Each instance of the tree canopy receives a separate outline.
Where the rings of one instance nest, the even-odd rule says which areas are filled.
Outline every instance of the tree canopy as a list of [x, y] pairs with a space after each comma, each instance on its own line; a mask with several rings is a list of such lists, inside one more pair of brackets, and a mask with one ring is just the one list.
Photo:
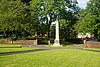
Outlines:
[[78, 33], [82, 33], [86, 34], [87, 33], [94, 34], [95, 38], [100, 38], [100, 8], [99, 10], [100, 5], [100, 1], [98, 0], [89, 0], [89, 3], [88, 1], [86, 9], [80, 9], [80, 7], [76, 5], [78, 4], [77, 0], [0, 0], [0, 36], [1, 34], [7, 37], [13, 37], [17, 39], [25, 37], [33, 37], [35, 34], [40, 35], [47, 35], [48, 38], [54, 37], [55, 31], [55, 21], [57, 17], [60, 24], [60, 38], [64, 40], [67, 38], [75, 38]]
[[99, 4], [100, 0], [90, 0], [87, 4], [87, 5], [86, 9], [81, 11], [80, 14], [80, 19], [77, 24], [76, 27], [76, 28], [78, 31], [79, 32], [87, 33], [94, 34], [94, 35], [96, 38], [100, 38], [100, 11], [99, 6], [100, 8], [100, 2]]
[[29, 23], [30, 21], [29, 17], [28, 14], [29, 16], [28, 7], [24, 4], [22, 4], [24, 3], [19, 0], [2, 0], [0, 3], [0, 32], [4, 32], [8, 35], [6, 36], [12, 36], [12, 34], [16, 35], [17, 36], [26, 35], [23, 33], [27, 32], [25, 33], [30, 33], [30, 28], [31, 24]]
[[[35, 1], [37, 0], [33, 0], [30, 2], [30, 6], [32, 17], [33, 15], [35, 19], [36, 17], [38, 21], [39, 19], [39, 23], [43, 24], [48, 32], [48, 37], [50, 37], [50, 28], [53, 22], [54, 23], [55, 22], [57, 15], [58, 17], [58, 19], [61, 25], [61, 33], [67, 31], [65, 34], [68, 35], [66, 34], [70, 34], [68, 36], [72, 33], [68, 33], [71, 29], [73, 25], [74, 23], [75, 25], [75, 23], [78, 19], [76, 15], [79, 11], [80, 10], [79, 7], [76, 6], [77, 2], [78, 1], [64, 0], [56, 0], [58, 1], [54, 0], [39, 0]], [[39, 29], [41, 29], [44, 27], [38, 26], [42, 28]], [[67, 28], [69, 29], [65, 29], [65, 27]], [[62, 21], [65, 20], [64, 22]], [[62, 30], [63, 29], [65, 30]], [[62, 37], [62, 34], [61, 35]]]

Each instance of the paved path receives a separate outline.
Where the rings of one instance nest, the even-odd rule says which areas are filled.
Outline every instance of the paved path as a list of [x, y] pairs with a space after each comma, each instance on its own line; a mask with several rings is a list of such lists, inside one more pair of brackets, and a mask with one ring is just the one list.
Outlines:
[[81, 45], [68, 47], [48, 47], [45, 45], [25, 45], [21, 47], [31, 47], [43, 49], [53, 50], [60, 49], [76, 49], [83, 50], [96, 52], [100, 52], [100, 50], [95, 50], [89, 49], [85, 49], [83, 48], [87, 48]]
[[22, 48], [31, 47], [32, 49], [32, 47], [36, 48], [45, 49], [83, 49], [84, 47], [82, 45], [78, 46], [66, 47], [51, 47], [47, 45], [23, 45]]

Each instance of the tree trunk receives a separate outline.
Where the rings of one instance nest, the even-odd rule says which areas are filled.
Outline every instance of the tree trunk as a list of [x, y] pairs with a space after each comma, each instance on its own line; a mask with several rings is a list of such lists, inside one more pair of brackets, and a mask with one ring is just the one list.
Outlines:
[[50, 24], [48, 24], [48, 30], [47, 34], [48, 36], [48, 40], [50, 37]]

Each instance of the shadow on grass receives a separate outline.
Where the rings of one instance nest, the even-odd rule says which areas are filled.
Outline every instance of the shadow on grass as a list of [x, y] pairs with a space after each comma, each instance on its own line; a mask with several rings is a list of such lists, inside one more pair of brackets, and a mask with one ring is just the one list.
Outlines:
[[32, 52], [36, 52], [41, 51], [48, 50], [50, 49], [36, 49], [34, 50], [30, 50], [18, 51], [10, 52], [6, 52], [0, 53], [0, 56], [12, 55], [17, 54], [27, 53]]
[[0, 47], [1, 48], [22, 48], [22, 46], [14, 46], [12, 47]]
[[85, 49], [83, 50], [95, 52], [100, 52], [100, 50], [93, 50], [89, 49]]

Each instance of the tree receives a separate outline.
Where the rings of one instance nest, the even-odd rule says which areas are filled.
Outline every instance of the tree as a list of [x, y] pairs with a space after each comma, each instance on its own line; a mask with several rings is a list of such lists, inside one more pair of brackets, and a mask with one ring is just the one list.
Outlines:
[[[43, 18], [45, 17], [41, 16], [42, 10], [41, 11], [42, 4], [41, 0], [33, 0], [30, 2], [30, 6], [31, 20], [32, 26], [34, 27], [35, 31], [37, 34], [37, 35], [44, 34], [45, 34], [45, 33], [47, 30], [46, 25], [44, 20], [43, 22]], [[42, 17], [42, 21], [41, 19]]]
[[95, 34], [93, 35], [97, 38], [100, 38], [99, 34], [100, 36], [100, 18], [99, 20], [100, 16], [100, 8], [99, 10], [100, 4], [99, 3], [100, 1], [98, 0], [90, 0], [87, 5], [86, 9], [84, 10], [80, 13], [81, 19], [80, 19], [78, 24], [77, 22], [77, 28], [78, 32], [82, 32], [86, 33]]
[[[48, 33], [48, 38], [50, 38], [50, 29], [52, 22], [55, 22], [57, 15], [59, 19], [59, 22], [64, 19], [65, 21], [65, 25], [66, 24], [70, 24], [68, 26], [72, 27], [70, 25], [74, 23], [75, 22], [76, 22], [77, 18], [75, 18], [74, 14], [78, 12], [79, 11], [75, 11], [77, 10], [76, 4], [77, 2], [76, 1], [66, 0], [39, 0], [35, 1], [37, 0], [32, 0], [30, 5], [34, 7], [32, 7], [30, 8], [34, 10], [30, 11], [32, 12], [30, 13], [38, 15], [37, 18], [38, 21], [39, 19], [43, 21], [40, 23], [43, 23], [47, 26], [44, 27], [47, 27]], [[32, 16], [36, 17], [35, 15]], [[47, 23], [44, 23], [45, 21]], [[64, 23], [64, 22], [62, 22], [60, 23]], [[73, 23], [71, 23], [72, 21]], [[63, 29], [63, 26], [62, 27]]]
[[67, 3], [67, 7], [66, 5], [67, 9], [66, 11], [66, 9], [62, 9], [61, 12], [62, 19], [61, 17], [60, 22], [60, 34], [62, 39], [71, 38], [75, 38], [76, 36], [76, 32], [74, 31], [74, 27], [73, 27], [75, 23], [76, 25], [76, 21], [78, 21], [78, 13], [80, 10], [80, 9], [77, 5], [76, 7], [77, 1], [70, 1], [68, 2]]
[[12, 36], [13, 35], [17, 37], [19, 36], [20, 38], [23, 34], [25, 37], [26, 34], [30, 34], [30, 32], [31, 28], [30, 30], [31, 24], [29, 23], [30, 21], [29, 13], [28, 9], [25, 4], [22, 3], [21, 0], [1, 0], [0, 5], [0, 32], [3, 32], [7, 34], [7, 36]]

